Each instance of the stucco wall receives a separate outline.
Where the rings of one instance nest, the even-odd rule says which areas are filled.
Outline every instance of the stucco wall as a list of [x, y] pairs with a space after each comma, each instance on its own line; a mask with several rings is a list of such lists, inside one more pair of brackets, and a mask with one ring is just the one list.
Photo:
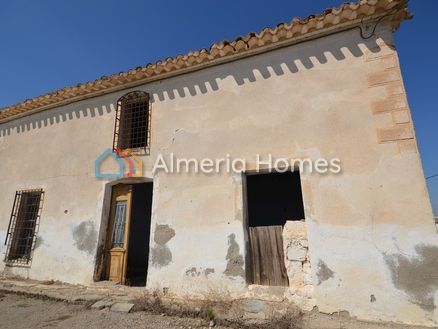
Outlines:
[[[252, 170], [255, 164], [255, 155], [294, 158], [339, 158], [342, 162], [342, 173], [338, 175], [301, 174], [313, 288], [305, 298], [325, 312], [347, 310], [352, 315], [367, 319], [399, 321], [429, 325], [437, 321], [434, 298], [438, 282], [429, 275], [438, 257], [438, 243], [429, 200], [407, 106], [391, 32], [383, 27], [378, 30], [379, 39], [361, 40], [358, 29], [340, 33], [257, 56], [134, 88], [150, 92], [152, 96], [152, 127], [151, 154], [143, 157], [145, 176], [152, 177], [151, 168], [158, 154], [189, 158], [221, 158], [227, 156], [246, 158]], [[55, 279], [75, 283], [91, 283], [106, 182], [94, 177], [94, 159], [112, 144], [115, 101], [126, 92], [119, 92], [75, 103], [0, 125], [0, 191], [0, 240], [5, 236], [15, 191], [24, 188], [42, 188], [46, 191], [37, 246], [31, 268], [7, 268], [5, 272], [42, 280]], [[242, 175], [170, 174], [159, 172], [154, 175], [153, 211], [151, 225], [151, 253], [147, 284], [150, 289], [168, 287], [172, 293], [207, 296], [244, 296], [249, 294], [245, 282], [245, 241]]]

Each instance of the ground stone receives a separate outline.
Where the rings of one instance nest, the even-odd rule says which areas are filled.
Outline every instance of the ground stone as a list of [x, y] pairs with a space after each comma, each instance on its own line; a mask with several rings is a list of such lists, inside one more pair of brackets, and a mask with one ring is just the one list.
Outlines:
[[263, 301], [255, 299], [250, 299], [246, 300], [242, 303], [241, 308], [244, 311], [248, 313], [258, 313], [262, 311], [264, 307], [265, 306]]
[[134, 304], [130, 303], [116, 303], [112, 305], [110, 310], [114, 312], [116, 312], [129, 313], [132, 308], [133, 308]]
[[[70, 296], [69, 295], [66, 299], [70, 302], [91, 301], [94, 301], [102, 299], [104, 297], [103, 295], [93, 294], [85, 294], [81, 292], [80, 294], [77, 294]], [[59, 292], [58, 295], [63, 296], [62, 292]]]
[[115, 302], [111, 300], [101, 300], [99, 301], [98, 301], [91, 306], [91, 308], [96, 309], [100, 309], [98, 310], [105, 308], [111, 307]]

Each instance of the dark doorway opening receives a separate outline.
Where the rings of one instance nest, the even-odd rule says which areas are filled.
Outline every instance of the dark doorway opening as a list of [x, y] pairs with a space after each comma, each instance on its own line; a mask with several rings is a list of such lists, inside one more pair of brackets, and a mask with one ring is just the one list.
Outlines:
[[130, 226], [126, 275], [126, 284], [132, 286], [145, 286], [146, 284], [148, 266], [149, 252], [150, 229], [151, 217], [152, 203], [153, 183], [143, 183], [139, 184], [134, 184], [132, 191], [132, 204]]
[[300, 220], [304, 219], [304, 210], [299, 171], [292, 172], [259, 174], [247, 176], [247, 193], [248, 215], [248, 226], [252, 227], [261, 226], [284, 225], [287, 220]]
[[278, 286], [288, 286], [289, 284], [284, 259], [283, 241], [282, 236], [283, 227], [288, 220], [304, 220], [304, 210], [299, 171], [276, 173], [250, 174], [246, 176], [247, 223], [248, 229], [250, 265], [247, 269], [249, 282], [255, 284]]

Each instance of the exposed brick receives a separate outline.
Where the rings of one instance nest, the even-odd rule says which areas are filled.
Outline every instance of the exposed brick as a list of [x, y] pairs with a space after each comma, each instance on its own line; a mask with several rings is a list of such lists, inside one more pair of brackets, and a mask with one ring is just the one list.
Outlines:
[[399, 152], [401, 153], [412, 152], [417, 152], [417, 147], [415, 139], [410, 139], [408, 140], [398, 141]]
[[399, 124], [408, 123], [411, 121], [410, 118], [409, 113], [407, 109], [402, 109], [404, 110], [394, 111], [393, 110], [392, 115], [394, 123]]
[[402, 109], [407, 107], [406, 98], [405, 100], [405, 95], [401, 94], [397, 95], [394, 95], [380, 101], [373, 102], [372, 105], [373, 112], [374, 114], [384, 112]]
[[385, 89], [386, 89], [388, 95], [392, 95], [403, 94], [405, 93], [404, 88], [404, 87], [401, 81], [394, 81], [396, 82], [391, 82], [385, 85]]
[[374, 73], [368, 75], [368, 85], [371, 87], [380, 85], [392, 82], [401, 80], [400, 74], [398, 68], [390, 68], [392, 69], [388, 69]]
[[388, 142], [401, 140], [410, 139], [414, 138], [413, 131], [411, 125], [407, 124], [402, 124], [404, 125], [398, 125], [394, 127], [390, 128], [383, 128], [377, 129], [377, 133], [379, 142]]
[[398, 62], [396, 57], [395, 54], [393, 54], [383, 57], [380, 58], [380, 65], [382, 69], [389, 69], [398, 67]]

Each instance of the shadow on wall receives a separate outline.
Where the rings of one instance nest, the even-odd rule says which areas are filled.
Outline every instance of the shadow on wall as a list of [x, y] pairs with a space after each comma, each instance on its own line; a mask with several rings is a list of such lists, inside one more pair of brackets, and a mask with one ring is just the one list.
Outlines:
[[16, 129], [16, 133], [23, 133], [35, 129], [39, 129], [71, 120], [78, 119], [82, 117], [97, 117], [115, 111], [115, 107], [114, 104], [108, 104], [102, 105], [102, 101], [96, 97], [97, 98], [83, 100], [76, 103], [71, 104], [41, 112], [2, 124], [0, 124], [0, 137], [10, 135], [13, 130]]
[[[190, 78], [184, 78], [178, 77], [167, 79], [166, 83], [148, 84], [147, 91], [151, 92], [151, 101], [170, 99], [175, 99], [177, 93], [179, 98], [190, 97], [211, 92], [217, 92], [220, 88], [220, 81], [232, 76], [237, 86], [255, 82], [256, 78], [254, 72], [259, 72], [263, 79], [269, 79], [272, 75], [279, 76], [286, 74], [294, 74], [302, 70], [312, 70], [317, 62], [323, 65], [327, 63], [329, 55], [338, 61], [342, 61], [351, 55], [355, 57], [359, 57], [365, 55], [359, 45], [364, 45], [370, 52], [377, 53], [381, 51], [375, 37], [366, 40], [361, 38], [358, 29], [353, 29], [347, 32], [337, 34], [295, 45], [293, 51], [284, 52], [280, 50], [273, 52], [271, 56], [255, 56], [249, 59], [236, 61], [233, 65], [221, 65], [197, 73], [191, 74]], [[117, 99], [128, 91], [138, 89], [144, 89], [143, 86], [115, 93], [114, 103], [102, 104], [101, 97], [90, 98], [68, 105], [9, 122], [0, 125], [0, 137], [8, 135], [15, 129], [20, 133], [49, 126], [70, 120], [78, 119], [82, 117], [97, 117], [115, 111], [115, 104]], [[380, 37], [386, 45], [392, 47], [392, 35], [384, 33]]]

